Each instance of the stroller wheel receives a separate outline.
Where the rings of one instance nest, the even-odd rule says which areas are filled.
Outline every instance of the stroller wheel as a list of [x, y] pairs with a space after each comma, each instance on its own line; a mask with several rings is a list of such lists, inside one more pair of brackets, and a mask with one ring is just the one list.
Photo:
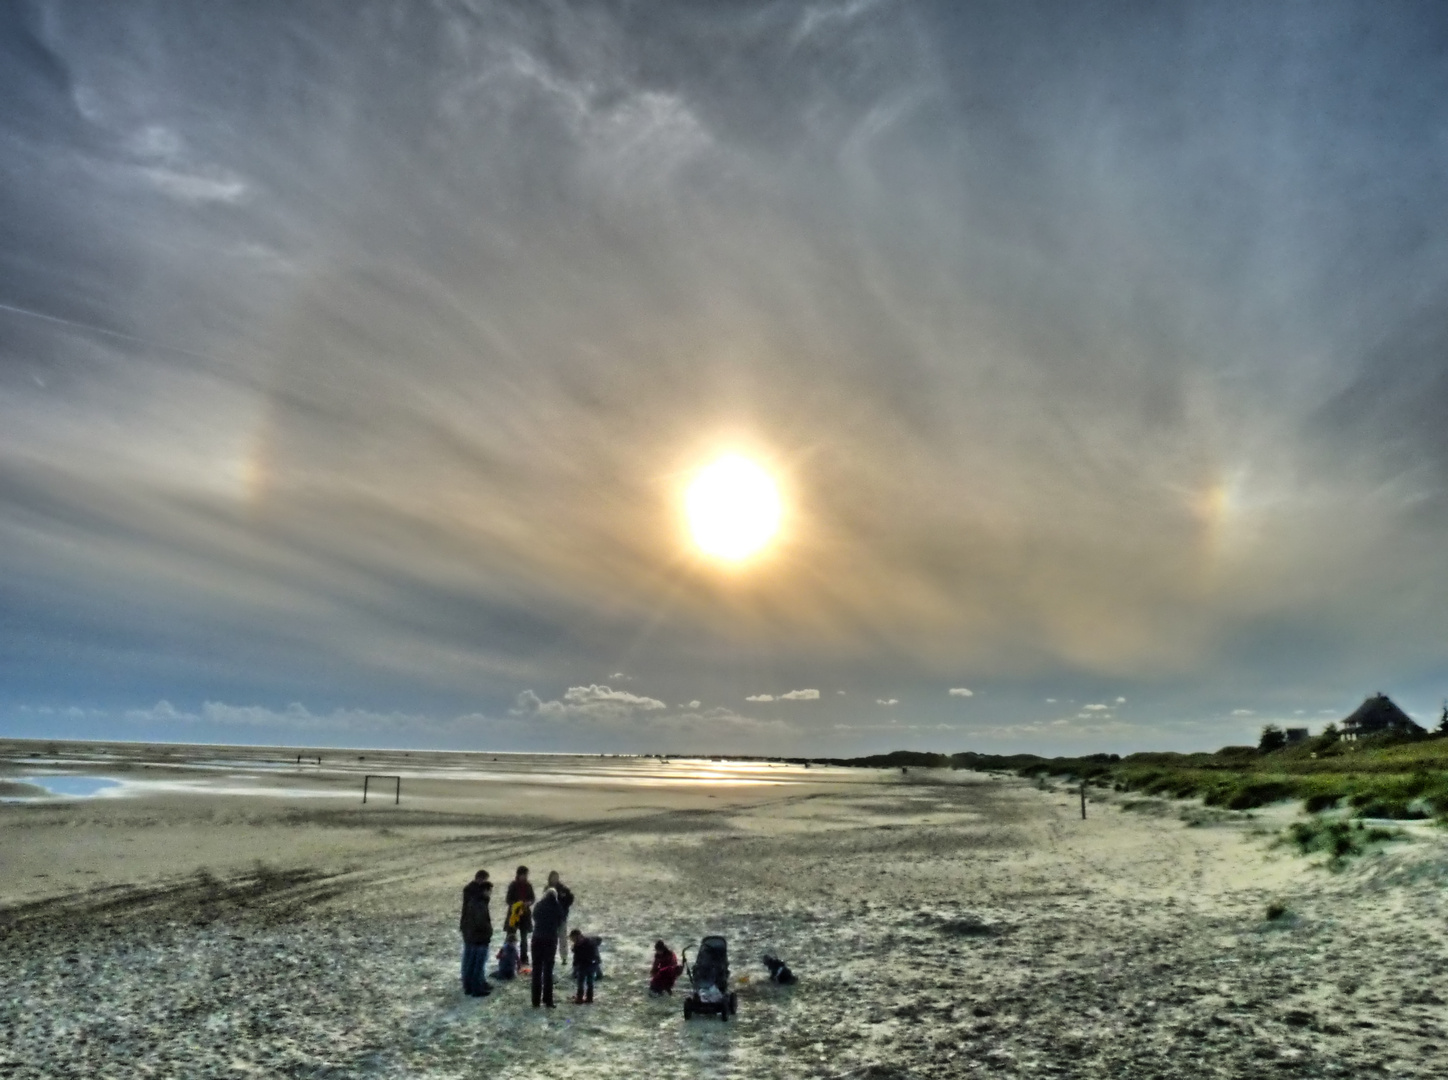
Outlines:
[[728, 997], [728, 1012], [731, 1014], [737, 1014], [737, 993], [731, 991]]
[[726, 1003], [721, 1003], [719, 1014], [721, 1022], [728, 1022], [729, 1010]]
[[691, 1019], [694, 1012], [692, 998], [686, 998], [683, 1004], [683, 1009], [684, 1017], [686, 1021]]

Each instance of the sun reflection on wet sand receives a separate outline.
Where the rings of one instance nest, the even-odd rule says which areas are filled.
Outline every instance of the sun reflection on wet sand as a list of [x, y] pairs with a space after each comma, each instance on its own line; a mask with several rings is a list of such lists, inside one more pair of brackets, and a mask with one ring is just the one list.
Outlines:
[[[163, 793], [226, 796], [261, 796], [286, 798], [355, 797], [354, 785], [367, 773], [401, 777], [410, 798], [468, 799], [471, 794], [481, 797], [503, 785], [587, 787], [603, 790], [656, 789], [745, 789], [804, 784], [819, 785], [859, 778], [855, 771], [774, 761], [647, 757], [356, 750], [289, 750], [285, 748], [230, 748], [220, 756], [214, 748], [135, 745], [98, 758], [94, 748], [52, 756], [18, 755], [0, 763], [0, 776], [48, 789], [47, 798], [129, 797]], [[96, 766], [105, 762], [113, 775], [98, 778]]]

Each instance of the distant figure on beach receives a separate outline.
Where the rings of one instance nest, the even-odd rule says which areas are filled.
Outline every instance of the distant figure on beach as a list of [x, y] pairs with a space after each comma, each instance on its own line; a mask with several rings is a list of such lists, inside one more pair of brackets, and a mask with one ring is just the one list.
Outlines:
[[769, 969], [771, 981], [781, 985], [789, 985], [796, 982], [797, 978], [783, 961], [766, 953], [762, 958], [764, 965]]
[[573, 971], [576, 982], [576, 994], [573, 1000], [575, 1004], [592, 1003], [594, 982], [601, 968], [600, 951], [601, 941], [599, 937], [585, 935], [575, 927], [569, 934], [573, 949]]
[[559, 938], [559, 953], [558, 958], [560, 962], [566, 963], [568, 959], [568, 920], [570, 911], [574, 901], [574, 895], [570, 889], [562, 883], [558, 871], [549, 871], [547, 886], [556, 890], [563, 913], [563, 920], [560, 925]]
[[676, 955], [661, 938], [655, 942], [653, 959], [650, 972], [650, 993], [654, 995], [672, 994], [672, 988], [683, 970], [683, 966]]
[[505, 897], [507, 909], [506, 929], [517, 930], [520, 950], [520, 963], [526, 966], [529, 962], [528, 933], [532, 929], [531, 909], [535, 901], [535, 894], [532, 886], [528, 879], [529, 870], [527, 866], [519, 866], [516, 871], [515, 878], [509, 883]]
[[506, 933], [504, 944], [497, 954], [498, 967], [494, 975], [499, 979], [510, 980], [516, 977], [520, 963], [519, 951], [517, 943], [517, 930], [510, 929]]
[[459, 928], [464, 942], [461, 964], [462, 991], [469, 996], [485, 996], [492, 991], [486, 980], [487, 954], [492, 935], [492, 926], [489, 908], [492, 885], [487, 871], [479, 870], [472, 881], [464, 887]]
[[532, 942], [533, 956], [532, 979], [532, 1002], [536, 1009], [541, 1003], [553, 1009], [553, 972], [557, 954], [557, 940], [564, 913], [555, 890], [547, 887], [543, 896], [532, 908]]

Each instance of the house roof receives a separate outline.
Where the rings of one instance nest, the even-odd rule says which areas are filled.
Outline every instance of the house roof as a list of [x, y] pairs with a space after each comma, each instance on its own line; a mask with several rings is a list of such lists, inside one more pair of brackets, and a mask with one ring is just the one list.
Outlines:
[[1399, 729], [1412, 730], [1418, 726], [1411, 718], [1384, 694], [1379, 693], [1366, 699], [1361, 706], [1343, 721], [1343, 728], [1351, 730], [1370, 730]]

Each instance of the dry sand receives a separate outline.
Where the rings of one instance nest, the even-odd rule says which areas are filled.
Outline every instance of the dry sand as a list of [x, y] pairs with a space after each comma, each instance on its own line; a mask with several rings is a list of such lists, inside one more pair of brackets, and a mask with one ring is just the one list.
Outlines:
[[[1275, 816], [1184, 822], [1178, 808], [1096, 801], [1084, 823], [1071, 793], [969, 773], [885, 772], [478, 755], [322, 751], [323, 767], [286, 767], [298, 750], [0, 744], [0, 797], [34, 796], [50, 771], [125, 780], [98, 798], [0, 801], [0, 1076], [566, 1077], [571, 1076], [925, 1077], [948, 1076], [1192, 1077], [1448, 1075], [1448, 966], [1444, 948], [1445, 842], [1433, 829], [1334, 875], [1270, 842]], [[535, 1013], [520, 982], [478, 1002], [459, 993], [456, 920], [460, 886], [481, 866], [502, 882], [517, 862], [560, 871], [578, 894], [574, 923], [604, 936], [607, 976], [593, 1005]], [[681, 947], [712, 931], [727, 935], [741, 1001], [736, 1021], [682, 1021], [680, 999], [649, 999], [644, 975], [655, 936]], [[362, 773], [403, 773], [403, 799], [359, 803]], [[776, 949], [802, 977], [794, 988], [769, 986], [757, 956]], [[1269, 924], [1263, 916], [1270, 901], [1284, 900], [1295, 914]]]

